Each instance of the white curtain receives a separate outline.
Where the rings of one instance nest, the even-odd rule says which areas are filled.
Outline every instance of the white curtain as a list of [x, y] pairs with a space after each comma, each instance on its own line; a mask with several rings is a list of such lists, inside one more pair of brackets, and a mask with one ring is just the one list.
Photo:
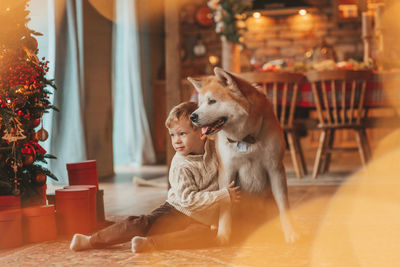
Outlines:
[[[66, 170], [66, 163], [74, 162], [78, 162], [86, 159], [84, 131], [82, 116], [83, 92], [84, 88], [83, 44], [82, 27], [82, 0], [73, 1], [67, 0], [47, 0], [47, 6], [42, 3], [45, 1], [31, 1], [29, 8], [31, 12], [31, 21], [28, 26], [35, 31], [43, 32], [44, 36], [37, 38], [39, 43], [39, 57], [46, 57], [50, 64], [50, 71], [47, 76], [49, 79], [54, 78], [58, 89], [51, 99], [55, 106], [59, 108], [60, 112], [52, 112], [44, 115], [44, 127], [49, 133], [49, 139], [41, 145], [46, 149], [48, 153], [55, 155], [59, 159], [55, 160], [49, 160], [48, 168], [58, 177], [59, 181], [54, 183], [50, 178], [48, 182], [55, 184], [68, 184], [68, 178]], [[47, 21], [43, 19], [47, 17]]]
[[155, 162], [155, 155], [143, 100], [140, 66], [140, 59], [137, 20], [135, 1], [129, 0], [115, 0], [116, 21], [113, 30], [113, 76], [114, 110], [113, 142], [114, 152], [114, 165], [137, 165], [150, 164]]
[[[43, 36], [37, 37], [39, 44], [39, 57], [45, 57], [49, 62], [50, 70], [46, 78], [54, 78], [58, 89], [51, 98], [52, 103], [59, 108], [60, 112], [52, 112], [44, 115], [44, 127], [49, 133], [49, 139], [41, 144], [49, 153], [55, 155], [58, 159], [49, 161], [48, 167], [59, 179], [58, 183], [50, 179], [48, 183], [57, 184], [68, 184], [66, 164], [86, 160], [86, 154], [85, 129], [83, 117], [84, 91], [84, 73], [85, 69], [83, 57], [83, 13], [82, 0], [32, 0], [29, 7], [31, 20], [28, 26], [35, 31], [42, 32]], [[113, 30], [113, 69], [111, 74], [113, 78], [114, 110], [113, 140], [114, 152], [114, 164], [119, 165], [139, 165], [155, 163], [155, 156], [143, 100], [141, 81], [139, 44], [135, 10], [135, 2], [131, 0], [115, 0], [116, 20]]]

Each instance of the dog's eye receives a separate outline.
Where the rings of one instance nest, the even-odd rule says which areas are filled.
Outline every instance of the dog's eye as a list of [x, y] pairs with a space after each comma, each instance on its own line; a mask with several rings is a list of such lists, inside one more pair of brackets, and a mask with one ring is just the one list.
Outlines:
[[216, 100], [212, 99], [208, 99], [208, 104], [210, 105], [216, 103]]

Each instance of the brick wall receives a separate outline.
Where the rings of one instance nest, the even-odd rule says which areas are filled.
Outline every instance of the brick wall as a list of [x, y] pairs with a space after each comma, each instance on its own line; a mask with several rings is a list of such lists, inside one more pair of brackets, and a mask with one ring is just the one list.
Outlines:
[[[295, 14], [291, 15], [264, 15], [259, 18], [250, 17], [246, 22], [248, 30], [244, 35], [246, 48], [242, 51], [241, 56], [242, 71], [248, 71], [252, 69], [250, 62], [251, 58], [255, 58], [261, 60], [266, 61], [283, 58], [295, 61], [303, 61], [305, 58], [305, 53], [317, 45], [323, 40], [334, 48], [338, 60], [345, 60], [351, 58], [355, 58], [361, 61], [363, 54], [363, 48], [360, 29], [361, 24], [359, 20], [337, 21], [334, 16], [333, 7], [329, 6], [321, 9], [314, 9], [314, 11], [304, 16]], [[197, 75], [206, 74], [210, 73], [212, 68], [208, 62], [208, 58], [211, 54], [220, 58], [221, 54], [221, 46], [219, 37], [214, 30], [214, 26], [204, 28], [193, 22], [182, 21], [181, 26], [181, 32], [182, 48], [186, 54], [182, 59], [182, 76]], [[206, 55], [202, 57], [196, 57], [193, 53], [193, 47], [198, 36], [199, 36], [207, 49]], [[197, 7], [204, 6], [207, 1], [196, 1]]]
[[[265, 16], [258, 18], [250, 17], [247, 21], [248, 30], [245, 35], [245, 43], [247, 48], [251, 51], [250, 55], [264, 57], [266, 61], [281, 58], [290, 59], [296, 61], [303, 61], [305, 58], [305, 53], [317, 45], [323, 40], [334, 48], [338, 60], [345, 60], [349, 58], [361, 58], [363, 53], [363, 49], [360, 30], [360, 21], [351, 21], [339, 23], [334, 21], [331, 15], [320, 12], [318, 13], [307, 14], [303, 16], [297, 15], [273, 17]], [[243, 66], [244, 69], [249, 66]]]

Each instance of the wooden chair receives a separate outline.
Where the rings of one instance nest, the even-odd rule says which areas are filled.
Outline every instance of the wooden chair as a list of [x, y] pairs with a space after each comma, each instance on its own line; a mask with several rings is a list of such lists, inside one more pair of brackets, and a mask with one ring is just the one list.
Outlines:
[[302, 176], [307, 174], [307, 170], [304, 157], [294, 123], [294, 117], [296, 108], [296, 104], [299, 86], [305, 79], [304, 75], [300, 73], [280, 72], [249, 72], [245, 73], [242, 73], [238, 76], [252, 83], [257, 85], [257, 88], [270, 98], [271, 102], [272, 102], [274, 111], [287, 137], [290, 152], [297, 178], [301, 178]]
[[[362, 164], [365, 165], [371, 154], [363, 120], [366, 115], [364, 104], [367, 81], [371, 79], [372, 75], [372, 71], [334, 70], [327, 71], [308, 71], [307, 78], [311, 84], [319, 122], [318, 128], [322, 130], [319, 141], [319, 143], [313, 170], [312, 177], [316, 178], [319, 173], [327, 172], [329, 167], [331, 153], [338, 150], [345, 151], [358, 150], [360, 155]], [[337, 129], [350, 129], [355, 131], [357, 144], [357, 148], [345, 148], [341, 147], [333, 149], [334, 134]]]

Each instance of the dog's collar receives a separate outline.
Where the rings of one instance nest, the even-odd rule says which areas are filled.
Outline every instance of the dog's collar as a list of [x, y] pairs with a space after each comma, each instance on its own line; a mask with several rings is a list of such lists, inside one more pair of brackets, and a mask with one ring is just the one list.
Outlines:
[[[255, 144], [257, 141], [256, 137], [253, 135], [250, 134], [246, 136], [240, 141], [236, 141], [231, 139], [227, 137], [227, 141], [230, 143], [238, 143], [242, 142], [250, 144]], [[258, 136], [262, 128], [264, 118], [263, 117], [260, 123], [259, 127], [255, 135]]]

